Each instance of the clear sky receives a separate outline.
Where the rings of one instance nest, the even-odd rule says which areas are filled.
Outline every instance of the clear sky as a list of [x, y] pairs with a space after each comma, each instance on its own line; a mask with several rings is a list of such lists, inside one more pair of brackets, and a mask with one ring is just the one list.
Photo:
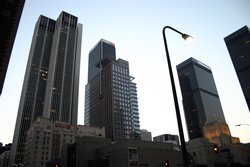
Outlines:
[[229, 125], [232, 135], [240, 138], [243, 143], [250, 142], [250, 126], [245, 126], [235, 127], [235, 124], [250, 123], [250, 115], [233, 66], [224, 41], [224, 37], [246, 25], [250, 26], [250, 0], [191, 0], [187, 1], [183, 0], [126, 0], [122, 1], [110, 0], [26, 0], [11, 58], [2, 94], [0, 97], [0, 142], [6, 144], [12, 141], [24, 75], [33, 33], [36, 21], [41, 14], [56, 20], [62, 10], [77, 16], [83, 25], [79, 102], [78, 120], [78, 124], [84, 124], [84, 98], [85, 86], [87, 82], [88, 56], [90, 49], [102, 38], [115, 43], [116, 47], [117, 58], [121, 58], [129, 61], [130, 67], [130, 75], [135, 77], [135, 81], [137, 84], [140, 120], [141, 128], [152, 132], [152, 136], [164, 134], [178, 134], [178, 130], [165, 52], [162, 35], [162, 28], [167, 25], [171, 26], [194, 37], [193, 43], [187, 43], [176, 33], [166, 29], [167, 40], [173, 68], [186, 140], [188, 140], [185, 119], [183, 114], [180, 89], [176, 71], [176, 65], [191, 57], [193, 57], [211, 67], [219, 95], [226, 120]]

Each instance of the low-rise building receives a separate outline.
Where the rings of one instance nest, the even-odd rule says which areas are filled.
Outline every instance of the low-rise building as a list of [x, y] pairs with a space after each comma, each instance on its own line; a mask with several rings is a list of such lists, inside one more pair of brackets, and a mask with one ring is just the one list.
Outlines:
[[8, 167], [9, 163], [10, 150], [7, 150], [3, 152], [0, 154], [0, 167]]
[[62, 153], [62, 167], [88, 167], [89, 165], [89, 161], [96, 159], [97, 154], [96, 153], [96, 149], [110, 144], [111, 143], [111, 139], [105, 138], [100, 138], [88, 136], [83, 136], [85, 137], [80, 137], [76, 139], [76, 141], [72, 144], [64, 145]]
[[185, 144], [186, 145], [187, 151], [192, 158], [192, 164], [195, 165], [206, 165], [207, 167], [222, 166], [229, 166], [234, 163], [238, 163], [244, 165], [250, 165], [250, 148], [246, 146], [243, 144], [228, 144], [220, 145], [213, 143], [212, 144], [209, 140], [202, 138], [198, 138], [191, 140]]
[[0, 143], [0, 167], [8, 167], [9, 164], [10, 152], [12, 144], [11, 143], [7, 144], [6, 144], [4, 147], [2, 143]]
[[152, 136], [151, 132], [148, 131], [144, 129], [142, 129], [140, 133], [141, 135], [141, 140], [146, 141], [152, 141]]
[[42, 167], [47, 165], [49, 166], [55, 164], [60, 163], [62, 147], [66, 144], [71, 144], [75, 142], [78, 137], [86, 136], [105, 137], [105, 128], [99, 128], [91, 127], [80, 125], [75, 126], [64, 122], [52, 122], [48, 119], [44, 118], [38, 118], [27, 133], [27, 137], [25, 151], [24, 162], [24, 166]]
[[162, 135], [161, 135], [153, 137], [153, 141], [157, 142], [172, 143], [174, 145], [174, 149], [177, 150], [181, 151], [180, 148], [179, 139], [178, 135], [164, 134]]
[[93, 167], [97, 166], [108, 167], [112, 166], [115, 167], [137, 167], [141, 166], [146, 167], [164, 166], [167, 161], [171, 167], [183, 166], [182, 159], [182, 155], [180, 151], [175, 151], [172, 143], [165, 143], [148, 141], [134, 140], [124, 140], [117, 142], [111, 142], [111, 140], [107, 139], [91, 137], [84, 137], [77, 139], [76, 143], [69, 146], [63, 150], [68, 152], [64, 154], [63, 158], [61, 158], [67, 162], [62, 163], [63, 167], [69, 166], [74, 167]]
[[228, 124], [227, 124], [223, 122], [217, 122], [219, 121], [215, 122], [209, 123], [203, 126], [204, 138], [208, 140], [211, 144], [212, 143], [219, 145], [219, 146], [224, 145], [240, 143], [240, 139], [237, 137], [232, 137], [231, 134]]

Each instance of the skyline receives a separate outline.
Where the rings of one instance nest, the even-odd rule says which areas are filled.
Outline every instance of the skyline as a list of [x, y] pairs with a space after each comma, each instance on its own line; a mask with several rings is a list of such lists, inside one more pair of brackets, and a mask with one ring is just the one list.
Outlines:
[[84, 120], [84, 88], [87, 83], [87, 74], [88, 54], [91, 49], [102, 38], [114, 43], [116, 47], [117, 57], [128, 61], [130, 65], [130, 74], [134, 75], [138, 91], [138, 99], [141, 128], [152, 132], [152, 137], [166, 133], [179, 135], [175, 114], [174, 105], [163, 41], [161, 30], [166, 25], [170, 25], [178, 30], [193, 36], [194, 40], [192, 43], [186, 44], [177, 33], [166, 31], [166, 35], [174, 76], [181, 113], [186, 142], [188, 139], [186, 126], [182, 104], [182, 98], [176, 70], [176, 65], [191, 57], [196, 59], [211, 67], [226, 120], [229, 125], [232, 135], [240, 138], [242, 142], [250, 142], [250, 135], [244, 132], [250, 131], [250, 127], [246, 126], [235, 127], [236, 124], [245, 124], [250, 122], [250, 115], [226, 46], [224, 42], [224, 38], [245, 25], [250, 26], [250, 2], [246, 0], [242, 0], [238, 3], [232, 0], [228, 1], [213, 2], [207, 1], [201, 4], [197, 4], [195, 0], [180, 5], [181, 1], [173, 2], [168, 2], [160, 1], [156, 4], [149, 0], [145, 1], [140, 0], [136, 2], [131, 1], [121, 2], [110, 1], [103, 3], [96, 1], [87, 2], [75, 1], [71, 3], [64, 2], [64, 5], [58, 0], [53, 2], [47, 1], [35, 2], [31, 0], [27, 0], [25, 4], [21, 18], [6, 77], [2, 94], [0, 98], [0, 120], [1, 124], [0, 133], [0, 142], [6, 144], [12, 142], [13, 134], [21, 92], [32, 36], [36, 21], [41, 14], [49, 17], [55, 19], [62, 10], [72, 14], [79, 18], [79, 22], [83, 24], [80, 82], [78, 116], [78, 124], [83, 124]]

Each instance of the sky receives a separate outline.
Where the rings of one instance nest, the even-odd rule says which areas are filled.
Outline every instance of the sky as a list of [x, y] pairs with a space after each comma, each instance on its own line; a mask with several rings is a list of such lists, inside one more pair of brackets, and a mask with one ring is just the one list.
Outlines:
[[137, 84], [138, 98], [141, 129], [146, 129], [151, 132], [153, 136], [164, 134], [174, 134], [178, 135], [178, 129], [165, 51], [162, 34], [162, 28], [165, 26], [171, 26], [182, 32], [192, 35], [194, 40], [188, 43], [183, 40], [180, 35], [168, 29], [166, 31], [166, 37], [173, 70], [184, 130], [185, 140], [188, 141], [188, 138], [185, 119], [182, 106], [182, 99], [176, 70], [176, 66], [190, 57], [194, 58], [209, 66], [212, 70], [214, 78], [221, 102], [225, 117], [231, 131], [232, 136], [239, 137], [242, 143], [250, 142], [250, 126], [245, 125], [236, 127], [235, 124], [246, 124], [250, 123], [250, 113], [248, 109], [231, 60], [224, 41], [225, 37], [244, 26], [250, 26], [250, 0], [205, 0], [201, 1], [197, 0], [177, 0], [173, 1], [169, 0], [128, 0], [124, 1], [108, 0], [26, 0], [15, 41], [4, 85], [3, 91], [0, 97], [0, 142], [6, 144], [12, 142], [18, 108], [25, 71], [35, 24], [39, 16], [43, 15], [56, 20], [61, 12], [65, 11], [78, 17], [78, 21], [83, 24], [80, 81], [78, 115], [78, 124], [84, 125], [84, 100], [85, 86], [87, 82], [88, 56], [89, 52], [96, 43], [101, 39], [105, 39], [115, 44], [116, 48], [116, 57], [129, 61], [130, 71], [130, 75], [134, 77]]

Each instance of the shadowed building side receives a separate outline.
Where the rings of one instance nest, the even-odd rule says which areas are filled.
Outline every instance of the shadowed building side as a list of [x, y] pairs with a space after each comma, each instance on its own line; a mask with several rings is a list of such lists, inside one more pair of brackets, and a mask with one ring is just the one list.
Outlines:
[[1, 22], [0, 35], [1, 39], [0, 40], [0, 95], [1, 95], [8, 66], [11, 55], [12, 50], [14, 43], [17, 31], [25, 1], [26, 0], [1, 0], [0, 3], [0, 24]]
[[248, 27], [244, 26], [235, 32], [231, 34], [224, 38], [227, 48], [233, 64], [240, 83], [249, 110], [250, 112], [250, 31]]

